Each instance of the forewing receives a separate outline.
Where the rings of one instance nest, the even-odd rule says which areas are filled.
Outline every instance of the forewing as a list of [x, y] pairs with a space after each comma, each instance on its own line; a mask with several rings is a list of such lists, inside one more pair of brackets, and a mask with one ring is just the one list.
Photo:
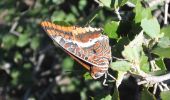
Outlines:
[[109, 62], [111, 59], [111, 49], [109, 45], [109, 41], [107, 36], [101, 34], [102, 30], [98, 28], [87, 27], [81, 28], [83, 27], [70, 26], [72, 27], [68, 26], [69, 27], [63, 26], [58, 25], [45, 21], [41, 23], [42, 26], [51, 38], [58, 44], [68, 52], [72, 54], [72, 56], [75, 56], [80, 59], [94, 66], [101, 67], [108, 67], [109, 63]]

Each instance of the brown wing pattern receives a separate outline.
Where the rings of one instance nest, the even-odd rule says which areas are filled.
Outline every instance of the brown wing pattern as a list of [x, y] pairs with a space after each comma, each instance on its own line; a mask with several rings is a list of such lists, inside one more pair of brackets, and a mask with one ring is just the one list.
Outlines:
[[[105, 71], [101, 73], [103, 73], [107, 70], [109, 66], [109, 62], [111, 59], [111, 49], [109, 45], [109, 41], [107, 36], [101, 34], [102, 30], [98, 28], [87, 27], [81, 28], [83, 27], [74, 27], [76, 26], [66, 27], [58, 25], [45, 21], [41, 23], [42, 26], [51, 38], [56, 42], [63, 48], [69, 53], [67, 54], [71, 53], [70, 57], [75, 55], [77, 59], [78, 58], [92, 65], [92, 66], [96, 66], [90, 70], [96, 69], [94, 70], [100, 70]], [[86, 67], [89, 71], [89, 67], [87, 65]]]

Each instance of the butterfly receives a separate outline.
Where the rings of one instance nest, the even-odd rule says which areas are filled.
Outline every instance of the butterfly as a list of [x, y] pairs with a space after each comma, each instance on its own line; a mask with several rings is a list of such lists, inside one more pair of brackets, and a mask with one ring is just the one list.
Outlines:
[[[59, 45], [63, 50], [75, 60], [79, 63], [91, 73], [92, 78], [97, 79], [103, 76], [105, 76], [105, 78], [106, 79], [108, 75], [112, 78], [114, 79], [114, 78], [110, 73], [109, 75], [108, 70], [111, 60], [112, 60], [111, 53], [111, 48], [109, 44], [109, 40], [107, 36], [102, 34], [102, 29], [100, 28], [85, 27], [73, 26], [62, 26], [52, 23], [48, 21], [45, 21], [41, 22], [41, 25], [46, 32], [53, 41], [55, 45], [56, 44]], [[106, 80], [105, 80], [104, 80], [103, 84], [106, 85]]]

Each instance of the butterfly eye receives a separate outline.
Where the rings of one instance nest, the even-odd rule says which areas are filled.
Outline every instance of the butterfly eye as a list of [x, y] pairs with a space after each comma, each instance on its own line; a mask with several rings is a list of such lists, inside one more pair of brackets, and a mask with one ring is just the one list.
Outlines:
[[88, 60], [88, 57], [85, 57], [85, 60]]

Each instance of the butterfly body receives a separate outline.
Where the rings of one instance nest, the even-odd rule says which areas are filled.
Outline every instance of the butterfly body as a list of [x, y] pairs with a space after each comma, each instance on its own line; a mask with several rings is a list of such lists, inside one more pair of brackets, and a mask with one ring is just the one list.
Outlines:
[[89, 72], [90, 70], [91, 76], [95, 79], [99, 78], [102, 76], [107, 73], [111, 59], [111, 48], [109, 45], [109, 40], [107, 36], [101, 34], [102, 30], [99, 28], [85, 27], [67, 26], [62, 26], [54, 24], [50, 22], [45, 21], [41, 23], [41, 25], [54, 42], [54, 43], [59, 45], [60, 47], [64, 49], [64, 51], [86, 68]]

